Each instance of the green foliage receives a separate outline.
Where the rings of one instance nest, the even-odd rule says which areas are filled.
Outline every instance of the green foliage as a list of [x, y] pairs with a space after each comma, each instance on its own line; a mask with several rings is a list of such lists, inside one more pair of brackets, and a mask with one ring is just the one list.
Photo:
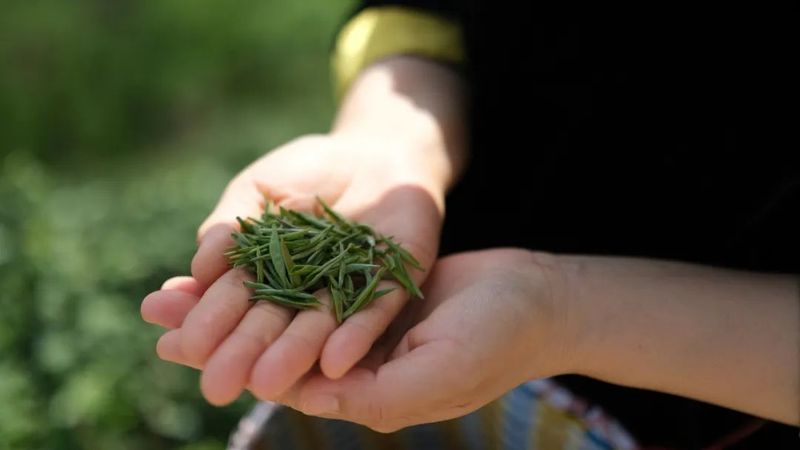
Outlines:
[[198, 395], [196, 372], [157, 360], [154, 349], [159, 330], [142, 322], [137, 309], [142, 298], [170, 275], [186, 273], [194, 247], [195, 229], [232, 175], [250, 160], [295, 135], [324, 130], [333, 110], [327, 71], [330, 42], [350, 3], [344, 0], [306, 2], [175, 0], [144, 2], [129, 0], [23, 1], [4, 2], [0, 28], [0, 318], [0, 449], [183, 449], [220, 449], [250, 399], [223, 409], [209, 407]]
[[128, 0], [35, 1], [12, 0], [4, 3], [0, 24], [0, 118], [0, 131], [4, 147], [23, 147], [42, 156], [85, 160], [122, 151], [134, 151], [161, 141], [168, 135], [196, 128], [197, 123], [215, 115], [227, 115], [230, 107], [240, 110], [296, 103], [308, 112], [328, 103], [327, 84], [327, 55], [336, 25], [343, 18], [343, 0], [333, 2], [320, 0], [296, 2], [237, 0], [222, 2], [211, 0], [166, 0], [155, 2]]

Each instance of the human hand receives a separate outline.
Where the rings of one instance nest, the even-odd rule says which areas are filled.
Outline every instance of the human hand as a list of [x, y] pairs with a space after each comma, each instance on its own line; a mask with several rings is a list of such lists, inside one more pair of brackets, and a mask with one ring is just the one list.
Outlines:
[[[162, 336], [156, 349], [163, 359], [202, 369], [201, 390], [210, 403], [221, 405], [235, 400], [247, 384], [259, 398], [274, 399], [289, 388], [319, 360], [322, 371], [330, 378], [339, 378], [365, 355], [407, 301], [407, 294], [399, 289], [352, 316], [339, 327], [328, 308], [311, 309], [297, 313], [267, 302], [250, 303], [251, 292], [241, 283], [251, 276], [243, 269], [232, 269], [222, 253], [233, 244], [230, 235], [237, 226], [235, 217], [259, 216], [266, 197], [284, 207], [308, 211], [317, 210], [316, 195], [348, 218], [371, 225], [380, 233], [391, 236], [418, 259], [423, 267], [431, 268], [436, 254], [443, 211], [444, 186], [428, 168], [436, 167], [424, 160], [424, 156], [391, 142], [356, 138], [351, 135], [327, 135], [300, 138], [270, 153], [247, 168], [231, 181], [214, 211], [200, 228], [198, 235], [199, 246], [192, 262], [192, 278], [180, 277], [166, 282], [162, 290], [149, 295], [142, 303], [142, 315], [146, 320], [173, 329]], [[428, 273], [409, 270], [416, 283], [421, 284]], [[318, 296], [325, 302], [326, 293]]]
[[409, 304], [366, 359], [341, 379], [331, 380], [318, 373], [309, 375], [284, 396], [281, 401], [308, 414], [357, 422], [383, 432], [393, 431], [407, 426], [444, 420], [464, 415], [490, 402], [524, 381], [567, 372], [571, 368], [573, 324], [567, 304], [562, 301], [566, 284], [554, 257], [522, 250], [498, 249], [454, 255], [440, 260], [423, 288], [426, 300]]

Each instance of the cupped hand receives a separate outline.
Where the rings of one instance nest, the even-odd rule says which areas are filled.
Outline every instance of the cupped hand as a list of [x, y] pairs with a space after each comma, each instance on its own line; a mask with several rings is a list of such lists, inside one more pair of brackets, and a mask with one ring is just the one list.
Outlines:
[[407, 426], [444, 420], [464, 415], [490, 402], [524, 381], [566, 372], [570, 366], [571, 322], [568, 309], [561, 300], [566, 285], [553, 256], [512, 249], [499, 249], [453, 255], [439, 261], [424, 287], [425, 299], [408, 305], [389, 332], [365, 360], [341, 379], [331, 380], [320, 374], [309, 375], [294, 387], [281, 401], [308, 414], [357, 422], [379, 431], [393, 431]]
[[[296, 312], [264, 301], [252, 304], [248, 299], [251, 294], [242, 282], [251, 276], [242, 269], [231, 269], [223, 252], [233, 245], [230, 235], [237, 227], [235, 217], [259, 217], [267, 197], [281, 206], [299, 210], [318, 212], [317, 195], [348, 218], [371, 225], [380, 233], [391, 236], [408, 250], [428, 269], [433, 265], [437, 250], [442, 217], [444, 188], [428, 173], [426, 163], [398, 145], [349, 137], [324, 135], [301, 138], [271, 152], [245, 169], [230, 182], [215, 209], [200, 227], [198, 235], [199, 246], [191, 264], [192, 276], [168, 280], [162, 289], [146, 297], [141, 307], [143, 319], [171, 329], [158, 341], [157, 352], [164, 359], [202, 369], [201, 390], [209, 402], [220, 405], [234, 401], [247, 385], [261, 399], [274, 399], [282, 395], [319, 361], [322, 372], [332, 380], [341, 377], [364, 357], [407, 301], [408, 295], [400, 288], [352, 316], [339, 327], [328, 307]], [[409, 270], [417, 283], [423, 282], [428, 272]]]

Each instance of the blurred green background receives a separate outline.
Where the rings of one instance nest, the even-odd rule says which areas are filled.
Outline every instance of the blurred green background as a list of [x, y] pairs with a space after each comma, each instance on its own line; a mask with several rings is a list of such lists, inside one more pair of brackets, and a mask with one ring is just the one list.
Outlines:
[[170, 275], [187, 273], [194, 246], [195, 228], [211, 208], [226, 182], [242, 167], [267, 150], [303, 133], [326, 131], [334, 107], [329, 81], [328, 54], [335, 31], [352, 5], [347, 0], [260, 1], [161, 0], [153, 3], [129, 0], [5, 0], [0, 15], [0, 449], [168, 449], [199, 450], [223, 448], [229, 432], [253, 401], [248, 397], [225, 409], [211, 408], [199, 397], [196, 372], [157, 360], [153, 349], [159, 330], [139, 320], [139, 301]]

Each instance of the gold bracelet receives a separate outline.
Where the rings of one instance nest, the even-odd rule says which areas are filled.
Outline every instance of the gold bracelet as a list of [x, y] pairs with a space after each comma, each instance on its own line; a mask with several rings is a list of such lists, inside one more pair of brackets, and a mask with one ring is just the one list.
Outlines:
[[458, 64], [464, 61], [464, 52], [459, 24], [439, 16], [418, 9], [390, 6], [367, 8], [355, 16], [346, 24], [338, 35], [332, 60], [332, 70], [337, 98], [341, 98], [358, 75], [363, 69], [380, 59], [395, 55], [417, 55], [449, 63]]

